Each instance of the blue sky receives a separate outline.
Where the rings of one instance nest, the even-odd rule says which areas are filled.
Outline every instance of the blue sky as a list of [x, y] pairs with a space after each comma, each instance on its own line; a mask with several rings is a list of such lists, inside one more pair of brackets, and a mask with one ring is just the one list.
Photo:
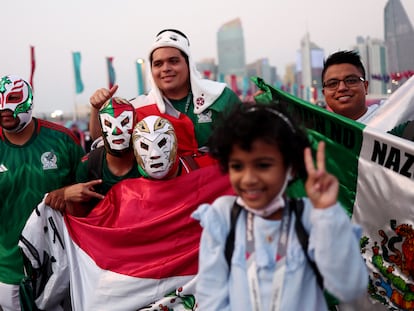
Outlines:
[[[383, 39], [383, 11], [387, 0], [352, 0], [344, 1], [322, 0], [262, 0], [250, 1], [220, 0], [198, 1], [182, 0], [170, 1], [162, 0], [152, 1], [132, 0], [20, 0], [4, 2], [2, 7], [3, 43], [0, 61], [1, 75], [16, 74], [28, 79], [30, 75], [30, 45], [35, 46], [36, 68], [34, 79], [35, 114], [48, 113], [58, 109], [71, 114], [75, 105], [87, 106], [90, 95], [97, 89], [108, 85], [105, 57], [113, 55], [117, 81], [120, 85], [117, 95], [129, 99], [135, 97], [138, 91], [135, 64], [136, 58], [145, 58], [157, 32], [165, 28], [177, 28], [186, 33], [190, 40], [193, 56], [196, 61], [206, 58], [216, 57], [216, 33], [221, 25], [240, 16], [244, 31], [247, 63], [262, 57], [268, 57], [272, 66], [277, 66], [279, 72], [283, 74], [285, 65], [294, 61], [296, 52], [304, 35], [309, 31], [311, 40], [325, 50], [326, 55], [340, 49], [348, 49], [355, 44], [356, 36], [360, 36]], [[83, 93], [76, 95], [72, 60], [72, 51], [79, 51], [82, 55], [81, 71], [85, 89]], [[413, 24], [414, 22], [414, 0], [401, 0]]]

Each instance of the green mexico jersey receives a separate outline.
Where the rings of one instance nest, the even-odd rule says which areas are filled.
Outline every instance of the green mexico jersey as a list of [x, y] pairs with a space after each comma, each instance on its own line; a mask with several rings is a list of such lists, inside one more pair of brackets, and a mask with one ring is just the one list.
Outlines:
[[170, 100], [174, 107], [176, 109], [182, 113], [186, 114], [192, 121], [194, 125], [195, 134], [199, 147], [205, 146], [212, 131], [213, 124], [219, 120], [221, 115], [232, 108], [233, 106], [241, 103], [239, 97], [230, 89], [226, 87], [221, 95], [217, 98], [215, 102], [204, 111], [199, 114], [194, 114], [194, 109], [193, 100], [191, 97], [187, 102], [187, 98], [180, 100]]
[[19, 236], [33, 210], [42, 200], [46, 193], [72, 183], [75, 181], [76, 168], [84, 152], [80, 145], [66, 128], [48, 121], [33, 119], [35, 123], [35, 132], [29, 141], [21, 146], [11, 144], [4, 136], [2, 131], [0, 135], [0, 258], [0, 282], [11, 284], [19, 284], [23, 276], [23, 260], [18, 246]]

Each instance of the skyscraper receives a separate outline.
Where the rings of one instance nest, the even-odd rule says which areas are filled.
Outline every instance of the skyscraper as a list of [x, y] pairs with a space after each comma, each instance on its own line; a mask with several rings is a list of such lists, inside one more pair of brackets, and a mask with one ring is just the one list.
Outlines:
[[388, 88], [387, 83], [388, 85], [389, 79], [385, 77], [387, 76], [387, 67], [386, 50], [384, 42], [382, 40], [369, 38], [357, 37], [357, 44], [355, 48], [358, 51], [364, 65], [366, 72], [366, 76], [365, 78], [369, 80], [369, 84], [368, 91], [371, 94], [380, 95], [387, 94]]
[[315, 43], [311, 42], [309, 33], [306, 34], [301, 41], [301, 47], [296, 56], [296, 83], [301, 87], [297, 96], [308, 101], [315, 102], [320, 96], [322, 86], [321, 77], [321, 73], [323, 68], [324, 50], [317, 46]]
[[414, 59], [413, 55], [414, 47], [414, 32], [413, 27], [404, 8], [399, 0], [388, 0], [384, 10], [384, 37], [387, 48], [388, 60], [388, 71], [391, 73], [401, 73], [410, 70], [414, 70]]
[[246, 61], [245, 58], [245, 50], [243, 30], [240, 18], [234, 19], [221, 26], [217, 33], [218, 64], [218, 70], [219, 74], [230, 75], [235, 75], [242, 78], [245, 74]]

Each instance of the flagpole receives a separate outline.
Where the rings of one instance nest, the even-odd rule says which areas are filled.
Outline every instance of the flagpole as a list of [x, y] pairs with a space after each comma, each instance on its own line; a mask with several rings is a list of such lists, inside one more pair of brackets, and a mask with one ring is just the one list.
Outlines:
[[72, 79], [73, 90], [75, 90], [75, 92], [73, 94], [73, 112], [72, 119], [73, 121], [77, 121], [77, 97], [76, 78], [76, 68], [75, 53], [78, 53], [73, 51], [71, 52], [72, 56], [74, 69], [73, 74], [73, 81]]
[[138, 83], [138, 95], [140, 95], [144, 94], [145, 90], [143, 76], [143, 66], [145, 66], [145, 62], [144, 59], [140, 58], [136, 60], [136, 64]]
[[32, 90], [33, 94], [34, 92], [34, 76], [36, 64], [35, 59], [35, 47], [31, 45], [30, 48], [31, 67], [30, 82], [29, 80]]
[[111, 89], [115, 83], [116, 81], [115, 71], [113, 65], [113, 63], [114, 57], [106, 57], [107, 66], [108, 76], [108, 88]]
[[76, 97], [77, 99], [76, 95], [82, 93], [84, 89], [84, 87], [81, 76], [80, 66], [81, 60], [81, 56], [80, 52], [72, 52], [75, 80], [75, 96], [74, 103], [75, 107], [74, 112], [74, 119], [76, 120], [78, 116], [78, 107]]

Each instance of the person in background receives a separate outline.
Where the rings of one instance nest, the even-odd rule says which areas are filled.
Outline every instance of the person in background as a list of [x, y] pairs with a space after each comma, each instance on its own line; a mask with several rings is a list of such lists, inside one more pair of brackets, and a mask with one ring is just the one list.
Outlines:
[[[151, 67], [150, 84], [151, 89], [148, 95], [141, 95], [130, 101], [137, 108], [138, 116], [138, 121], [149, 115], [160, 115], [169, 120], [175, 127], [175, 121], [187, 117], [192, 120], [198, 147], [205, 146], [213, 125], [226, 110], [241, 103], [239, 97], [224, 83], [203, 79], [197, 70], [190, 49], [190, 43], [187, 37], [181, 31], [174, 29], [164, 29], [157, 34], [154, 42], [149, 51], [149, 62]], [[95, 138], [99, 135], [97, 113], [102, 104], [116, 92], [118, 85], [110, 89], [98, 89], [90, 98], [91, 107], [90, 129], [92, 137]], [[181, 139], [178, 135], [179, 145]]]
[[73, 122], [70, 128], [70, 129], [78, 139], [80, 142], [80, 143], [84, 150], [85, 150], [85, 139], [83, 131], [80, 129], [77, 123]]
[[[199, 310], [327, 310], [323, 289], [318, 285], [317, 278], [309, 262], [314, 261], [322, 276], [324, 288], [343, 301], [350, 301], [364, 294], [368, 284], [368, 272], [359, 250], [360, 227], [351, 223], [344, 210], [337, 201], [339, 184], [337, 178], [325, 171], [324, 142], [319, 143], [314, 165], [306, 134], [300, 129], [279, 105], [245, 103], [228, 116], [215, 130], [208, 145], [211, 154], [219, 163], [223, 171], [228, 173], [230, 181], [237, 196], [222, 196], [211, 204], [201, 204], [192, 217], [200, 220], [203, 228], [200, 245], [198, 281], [195, 287]], [[296, 177], [306, 177], [305, 189], [308, 197], [302, 198], [303, 214], [296, 222], [301, 222], [309, 234], [309, 243], [305, 253], [299, 241], [291, 200], [287, 198], [285, 191], [290, 180]], [[225, 252], [230, 224], [231, 210], [234, 205], [239, 205], [240, 213], [235, 225], [234, 251], [230, 260], [226, 260]]]
[[5, 311], [16, 311], [21, 310], [19, 294], [19, 285], [25, 276], [23, 258], [18, 246], [19, 237], [27, 219], [46, 194], [51, 197], [62, 197], [63, 187], [73, 183], [77, 167], [83, 154], [83, 150], [78, 140], [70, 130], [60, 125], [32, 117], [34, 99], [32, 89], [28, 82], [18, 76], [8, 75], [0, 78], [0, 222], [0, 307]]
[[372, 118], [379, 106], [377, 103], [369, 106], [366, 105], [366, 97], [369, 83], [366, 79], [366, 71], [358, 53], [354, 51], [339, 51], [332, 54], [324, 61], [324, 65], [321, 76], [323, 87], [322, 92], [324, 96], [327, 106], [335, 113], [356, 121], [366, 124]]
[[89, 124], [88, 127], [85, 131], [84, 134], [85, 142], [85, 146], [84, 148], [86, 153], [90, 152], [92, 148], [93, 139], [92, 138], [89, 131]]

